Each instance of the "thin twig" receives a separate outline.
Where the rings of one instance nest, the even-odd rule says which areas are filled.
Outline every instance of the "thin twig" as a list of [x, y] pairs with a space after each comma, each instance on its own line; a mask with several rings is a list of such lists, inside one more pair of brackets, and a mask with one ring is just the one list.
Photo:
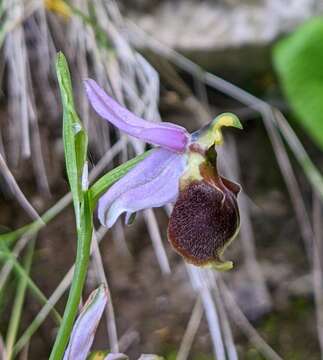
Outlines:
[[41, 221], [41, 219], [37, 212], [27, 199], [19, 187], [14, 177], [10, 171], [8, 167], [1, 154], [0, 155], [0, 170], [7, 182], [18, 202], [21, 206], [32, 219], [35, 219]]
[[317, 194], [313, 193], [313, 228], [314, 232], [313, 255], [313, 262], [312, 277], [314, 292], [315, 305], [317, 328], [319, 344], [321, 351], [321, 359], [323, 359], [323, 284], [322, 261], [322, 253], [323, 249], [322, 242], [323, 233], [322, 224], [322, 205], [319, 198]]
[[226, 286], [223, 281], [219, 281], [219, 285], [221, 293], [224, 299], [224, 304], [227, 309], [228, 314], [240, 329], [248, 338], [260, 352], [264, 355], [266, 359], [273, 360], [283, 360], [266, 342], [259, 334], [255, 328], [251, 324], [236, 303], [233, 296], [229, 290]]
[[176, 359], [179, 360], [186, 360], [188, 357], [195, 337], [201, 321], [202, 319], [203, 314], [203, 310], [202, 303], [200, 297], [198, 297], [193, 308], [192, 313], [187, 326], [179, 348]]
[[216, 302], [219, 313], [221, 323], [224, 336], [224, 340], [227, 352], [228, 360], [238, 360], [238, 356], [237, 351], [235, 346], [231, 329], [229, 321], [227, 312], [223, 303], [221, 293], [217, 284], [216, 277], [217, 276], [214, 276], [214, 280], [212, 285], [215, 302]]
[[200, 294], [208, 324], [212, 341], [214, 353], [217, 359], [221, 360], [225, 360], [225, 349], [222, 335], [218, 313], [210, 291], [209, 283], [206, 276], [208, 270], [201, 269], [192, 265], [186, 265], [192, 284], [198, 294]]
[[151, 239], [160, 268], [163, 274], [170, 274], [171, 271], [167, 255], [165, 249], [163, 245], [162, 240], [160, 233], [158, 224], [156, 218], [152, 209], [144, 210], [144, 217], [146, 222], [149, 235]]
[[113, 305], [111, 293], [105, 273], [102, 259], [96, 234], [94, 231], [94, 238], [92, 242], [93, 249], [93, 261], [95, 265], [96, 270], [99, 281], [104, 284], [108, 295], [108, 301], [106, 309], [106, 320], [108, 332], [111, 351], [116, 353], [120, 351], [119, 350], [117, 330]]

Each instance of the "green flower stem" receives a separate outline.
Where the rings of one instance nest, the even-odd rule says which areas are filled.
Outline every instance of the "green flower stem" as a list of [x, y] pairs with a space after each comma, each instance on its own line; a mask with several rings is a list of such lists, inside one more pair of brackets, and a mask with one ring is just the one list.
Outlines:
[[[133, 167], [140, 161], [150, 153], [150, 150], [145, 153], [140, 155], [133, 159], [132, 159], [116, 168], [111, 171], [95, 183], [91, 189], [91, 194], [96, 194], [97, 199], [102, 193], [106, 191], [109, 186], [110, 186], [128, 171]], [[37, 316], [25, 331], [25, 332], [14, 346], [14, 356], [18, 354], [31, 337], [37, 330], [43, 320], [37, 321]], [[94, 210], [96, 202], [91, 195], [92, 207]]]
[[86, 277], [90, 255], [91, 242], [93, 229], [91, 200], [89, 191], [85, 191], [83, 195], [83, 203], [81, 207], [80, 226], [78, 233], [77, 251], [75, 269], [72, 284], [64, 313], [63, 320], [56, 338], [55, 343], [50, 356], [50, 360], [62, 360], [73, 326], [77, 314], [82, 292]]
[[147, 151], [112, 170], [97, 181], [88, 191], [84, 192], [84, 201], [81, 210], [81, 215], [80, 219], [81, 223], [80, 231], [78, 233], [78, 241], [75, 270], [67, 304], [64, 313], [63, 320], [56, 339], [50, 358], [50, 360], [61, 360], [68, 342], [77, 313], [85, 280], [89, 262], [92, 236], [93, 227], [92, 218], [94, 208], [99, 197], [112, 185], [122, 177], [138, 163], [144, 159], [151, 151]]

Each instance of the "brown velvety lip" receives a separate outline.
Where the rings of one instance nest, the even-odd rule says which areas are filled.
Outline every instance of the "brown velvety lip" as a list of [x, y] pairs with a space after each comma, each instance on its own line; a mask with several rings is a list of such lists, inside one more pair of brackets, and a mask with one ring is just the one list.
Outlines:
[[[225, 187], [225, 182], [222, 182], [221, 178], [212, 176], [206, 180], [198, 181], [194, 181], [189, 184], [181, 191], [170, 218], [168, 229], [168, 238], [174, 249], [189, 262], [199, 266], [206, 265], [211, 262], [221, 262], [220, 256], [227, 243], [233, 238], [239, 226], [239, 214], [235, 192], [231, 192], [231, 189]], [[234, 190], [238, 190], [237, 186]]]

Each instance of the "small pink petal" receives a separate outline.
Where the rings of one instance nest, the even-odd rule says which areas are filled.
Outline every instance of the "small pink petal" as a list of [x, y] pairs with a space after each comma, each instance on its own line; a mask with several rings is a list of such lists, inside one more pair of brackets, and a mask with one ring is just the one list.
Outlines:
[[98, 289], [94, 290], [90, 295], [87, 301], [83, 307], [74, 325], [67, 349], [66, 349], [63, 360], [85, 360], [87, 357], [94, 339], [95, 332], [100, 320], [108, 299], [107, 296], [107, 291], [104, 285], [101, 285]]
[[139, 163], [121, 179], [110, 188], [99, 200], [98, 215], [102, 224], [111, 227], [122, 213], [126, 212], [128, 220], [130, 215], [140, 210], [155, 207], [160, 207], [170, 202], [174, 202], [178, 196], [179, 186], [179, 178], [182, 174], [186, 165], [186, 156], [172, 152], [161, 148], [157, 148], [149, 156]]
[[99, 115], [127, 134], [133, 136], [151, 144], [160, 146], [173, 151], [181, 153], [185, 151], [189, 139], [189, 135], [185, 128], [169, 123], [164, 122], [160, 123], [156, 123], [144, 120], [135, 115], [123, 107], [107, 94], [94, 80], [89, 79], [84, 81], [87, 94], [92, 106]]

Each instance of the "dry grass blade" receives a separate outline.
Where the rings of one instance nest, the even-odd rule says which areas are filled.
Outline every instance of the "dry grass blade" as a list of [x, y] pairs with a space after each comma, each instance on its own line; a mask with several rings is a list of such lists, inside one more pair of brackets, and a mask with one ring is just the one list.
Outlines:
[[133, 259], [132, 255], [127, 244], [125, 234], [124, 227], [121, 220], [119, 218], [115, 224], [114, 228], [112, 229], [113, 233], [113, 239], [116, 247], [116, 251], [123, 257], [127, 259], [128, 261], [132, 261]]
[[289, 146], [292, 150], [299, 163], [302, 167], [304, 171], [307, 175], [313, 187], [320, 197], [322, 198], [323, 194], [322, 179], [321, 175], [306, 152], [302, 144], [296, 135], [283, 114], [274, 108], [273, 112], [275, 116], [276, 122], [285, 139]]
[[[244, 258], [244, 265], [246, 268], [248, 276], [253, 284], [254, 293], [253, 294], [254, 301], [260, 312], [268, 311], [271, 306], [271, 301], [270, 297], [261, 268], [257, 260], [256, 254], [255, 237], [252, 225], [248, 200], [242, 185], [242, 192], [239, 196], [238, 201], [240, 211], [241, 223], [239, 237], [242, 243], [242, 251]], [[219, 157], [225, 176], [241, 184], [240, 175], [240, 169], [238, 155], [235, 142], [233, 138], [228, 136], [223, 146], [219, 149], [220, 155]]]
[[161, 270], [163, 274], [170, 274], [171, 270], [165, 249], [163, 245], [162, 240], [160, 233], [158, 224], [155, 216], [153, 210], [148, 209], [144, 211], [144, 217], [146, 222], [149, 235], [151, 239], [158, 262]]
[[117, 331], [111, 293], [105, 273], [102, 259], [96, 235], [94, 231], [94, 238], [92, 242], [93, 250], [93, 260], [97, 274], [99, 282], [104, 284], [108, 295], [108, 302], [106, 308], [106, 318], [107, 328], [108, 332], [111, 351], [116, 353], [119, 352], [118, 338]]
[[198, 297], [193, 308], [192, 313], [187, 326], [178, 351], [176, 359], [179, 360], [186, 360], [188, 357], [195, 337], [201, 322], [203, 314], [203, 309], [200, 297]]
[[213, 348], [214, 353], [217, 359], [226, 359], [225, 350], [220, 323], [218, 312], [212, 297], [208, 281], [207, 280], [207, 274], [208, 270], [201, 269], [191, 265], [186, 265], [190, 278], [192, 284], [197, 293], [200, 294], [203, 305], [204, 310], [207, 320], [212, 340]]
[[223, 297], [225, 306], [229, 315], [239, 328], [243, 332], [259, 351], [263, 354], [266, 359], [275, 360], [283, 360], [266, 342], [258, 333], [245, 316], [236, 303], [231, 293], [224, 283], [221, 281], [219, 285], [220, 290]]
[[[30, 144], [29, 121], [29, 115], [30, 111], [29, 104], [29, 98], [27, 94], [27, 75], [26, 71], [27, 51], [25, 47], [23, 28], [19, 27], [12, 32], [8, 34], [5, 43], [6, 62], [8, 63], [9, 73], [8, 81], [9, 109], [9, 113], [12, 119], [11, 127], [10, 129], [12, 136], [16, 141], [14, 145], [15, 149], [11, 149], [9, 153], [13, 158], [12, 162], [17, 165], [20, 150], [23, 157], [29, 157], [31, 153]], [[17, 141], [20, 137], [20, 142]]]
[[[31, 162], [34, 167], [37, 183], [40, 191], [48, 195], [49, 189], [41, 147], [36, 108], [33, 91], [34, 87], [32, 81], [32, 73], [26, 39], [27, 35], [25, 29], [24, 24], [21, 24], [8, 34], [5, 40], [5, 61], [8, 66], [8, 92], [9, 112], [11, 119], [9, 126], [9, 134], [12, 139], [8, 157], [9, 162], [17, 166], [22, 159], [29, 158], [32, 154], [35, 161]], [[5, 4], [8, 18], [14, 19], [23, 17], [25, 10], [23, 1], [16, 1], [15, 4]], [[47, 81], [44, 86], [47, 84], [44, 93], [50, 92], [50, 88]], [[26, 22], [31, 26], [33, 21], [26, 18]]]
[[216, 279], [216, 277], [214, 274], [214, 280], [212, 285], [215, 302], [216, 302], [219, 313], [221, 323], [221, 327], [224, 335], [224, 339], [225, 345], [227, 350], [228, 360], [238, 360], [238, 356], [233, 337], [230, 325], [228, 318], [228, 315], [222, 300], [221, 293], [219, 290]]
[[264, 114], [264, 123], [267, 129], [267, 131], [273, 145], [273, 149], [275, 153], [279, 166], [284, 178], [290, 197], [302, 234], [309, 259], [311, 259], [313, 234], [309, 218], [303, 198], [302, 194], [295, 175], [286, 150], [284, 144], [278, 131], [275, 126], [275, 122], [272, 109], [268, 109]]
[[323, 274], [322, 270], [323, 252], [323, 246], [322, 242], [323, 238], [322, 217], [322, 205], [319, 198], [317, 194], [313, 194], [313, 228], [314, 232], [313, 255], [313, 263], [312, 278], [314, 290], [314, 296], [316, 308], [316, 316], [318, 336], [321, 352], [323, 355]]
[[41, 220], [40, 216], [34, 208], [27, 199], [24, 194], [19, 187], [14, 177], [10, 171], [8, 167], [1, 154], [0, 155], [0, 171], [3, 176], [6, 180], [8, 184], [8, 185], [16, 199], [21, 206], [31, 218], [31, 219], [36, 220]]
[[130, 328], [120, 337], [119, 341], [120, 351], [126, 353], [128, 349], [134, 342], [138, 342], [140, 338], [138, 331], [133, 330]]
[[[3, 266], [0, 273], [0, 293], [3, 289], [6, 281], [13, 267], [13, 262], [7, 261]], [[13, 250], [12, 253], [14, 257], [18, 258], [18, 257], [21, 252], [32, 238], [32, 236], [23, 236], [15, 245]]]

